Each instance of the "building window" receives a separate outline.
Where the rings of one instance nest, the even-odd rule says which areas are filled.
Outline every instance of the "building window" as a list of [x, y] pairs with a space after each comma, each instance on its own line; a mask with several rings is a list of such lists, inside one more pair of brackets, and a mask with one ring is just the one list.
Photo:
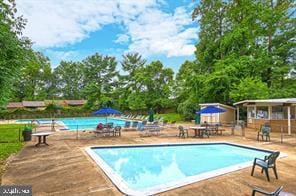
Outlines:
[[274, 119], [284, 119], [284, 110], [283, 106], [272, 106], [272, 114], [271, 118]]
[[255, 107], [249, 107], [247, 108], [248, 118], [255, 118]]
[[257, 111], [256, 118], [268, 119], [269, 118], [268, 115], [268, 107], [266, 106], [259, 106], [258, 108], [257, 106]]

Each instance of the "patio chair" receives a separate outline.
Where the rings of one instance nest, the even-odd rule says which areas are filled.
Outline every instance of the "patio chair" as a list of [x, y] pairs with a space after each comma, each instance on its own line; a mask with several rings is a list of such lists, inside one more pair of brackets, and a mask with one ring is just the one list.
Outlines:
[[270, 141], [270, 135], [271, 129], [269, 124], [267, 123], [266, 123], [262, 125], [260, 131], [259, 130], [257, 134], [257, 138], [258, 142], [261, 135], [262, 142], [263, 140], [264, 142], [264, 138], [265, 136], [265, 141]]
[[118, 136], [116, 135], [121, 136], [121, 126], [115, 126], [114, 130], [113, 131], [113, 136]]
[[202, 133], [201, 137], [204, 137], [206, 135], [209, 139], [211, 128], [210, 126], [205, 120], [203, 124], [201, 124], [201, 127], [206, 127], [206, 129], [202, 131]]
[[188, 129], [187, 129], [182, 126], [180, 126], [178, 127], [179, 131], [179, 137], [182, 138], [180, 137], [184, 138], [188, 137]]
[[114, 125], [115, 124], [111, 122], [106, 124], [107, 129], [112, 129]]
[[257, 187], [254, 188], [252, 192], [252, 196], [255, 196], [256, 193], [259, 193], [264, 195], [273, 196], [279, 196], [283, 189], [283, 186], [280, 187], [274, 191], [273, 192], [269, 192], [264, 190]]
[[99, 123], [96, 128], [96, 130], [103, 130], [104, 126], [102, 123]]
[[100, 122], [97, 126], [95, 131], [92, 131], [97, 135], [95, 136], [102, 134], [102, 135], [106, 135], [106, 134], [110, 135], [109, 130], [108, 132], [107, 126], [105, 126], [101, 123]]
[[268, 170], [270, 168], [272, 168], [274, 172], [276, 179], [278, 179], [278, 177], [276, 167], [276, 160], [280, 154], [280, 153], [281, 152], [278, 151], [274, 152], [268, 156], [267, 157], [266, 155], [264, 159], [256, 158], [254, 159], [253, 166], [251, 174], [251, 176], [253, 176], [254, 170], [256, 165], [262, 168], [261, 171], [262, 174], [264, 169], [268, 181], [270, 181]]

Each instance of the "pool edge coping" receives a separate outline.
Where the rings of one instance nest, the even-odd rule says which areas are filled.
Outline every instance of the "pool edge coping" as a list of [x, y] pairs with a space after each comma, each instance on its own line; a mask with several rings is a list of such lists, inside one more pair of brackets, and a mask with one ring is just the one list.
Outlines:
[[[197, 142], [165, 143], [143, 144], [128, 144], [106, 145], [94, 145], [83, 148], [92, 159], [108, 177], [113, 184], [117, 187], [119, 191], [125, 194], [130, 195], [138, 195], [136, 196], [145, 195], [153, 195], [175, 189], [204, 180], [223, 175], [232, 172], [247, 168], [253, 165], [253, 161], [246, 162], [222, 168], [192, 176], [186, 177], [182, 180], [166, 183], [149, 188], [138, 191], [129, 187], [122, 177], [115, 172], [102, 158], [92, 151], [93, 148], [121, 147], [138, 147], [161, 146], [172, 146], [181, 145], [212, 144], [225, 144], [233, 146], [268, 152], [274, 152], [273, 150], [262, 148], [257, 148], [253, 146], [224, 141], [217, 141], [213, 142]], [[285, 153], [281, 152], [279, 158], [283, 158], [289, 155]]]

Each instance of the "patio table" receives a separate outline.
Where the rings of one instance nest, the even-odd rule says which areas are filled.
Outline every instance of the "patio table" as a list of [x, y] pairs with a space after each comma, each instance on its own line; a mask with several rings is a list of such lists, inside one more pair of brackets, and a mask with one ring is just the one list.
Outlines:
[[[52, 134], [51, 132], [42, 132], [40, 133], [35, 133], [31, 135], [37, 137], [38, 137], [38, 142], [35, 146], [37, 147], [41, 145], [42, 144], [44, 144], [48, 146], [47, 142], [46, 141], [46, 137]], [[43, 137], [43, 141], [42, 139]]]
[[204, 132], [206, 129], [206, 127], [198, 126], [196, 127], [190, 127], [190, 129], [193, 129], [195, 134], [194, 133], [194, 137], [203, 137], [204, 133]]

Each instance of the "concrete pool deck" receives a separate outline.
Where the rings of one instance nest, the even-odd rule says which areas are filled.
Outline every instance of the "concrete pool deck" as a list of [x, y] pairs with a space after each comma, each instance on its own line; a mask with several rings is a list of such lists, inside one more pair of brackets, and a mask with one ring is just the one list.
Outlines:
[[[2, 184], [24, 184], [33, 185], [33, 195], [122, 195], [122, 194], [90, 157], [85, 153], [84, 148], [88, 146], [123, 144], [142, 144], [188, 142], [198, 142], [225, 141], [273, 150], [278, 150], [289, 155], [277, 161], [279, 179], [276, 180], [272, 171], [270, 171], [271, 182], [268, 182], [265, 175], [260, 173], [259, 167], [255, 170], [254, 177], [250, 176], [251, 171], [251, 167], [195, 183], [159, 194], [160, 195], [250, 195], [252, 188], [256, 186], [270, 191], [275, 189], [283, 184], [285, 192], [296, 194], [296, 142], [289, 143], [269, 142], [267, 143], [255, 141], [256, 133], [251, 131], [247, 131], [247, 139], [240, 136], [230, 136], [230, 131], [222, 136], [214, 136], [202, 139], [192, 138], [181, 139], [175, 136], [178, 132], [174, 129], [166, 129], [161, 136], [143, 137], [139, 137], [139, 133], [131, 131], [122, 133], [122, 137], [94, 137], [94, 133], [84, 132], [79, 132], [79, 140], [76, 140], [76, 132], [65, 131], [56, 133], [48, 138], [48, 143], [51, 145], [37, 148], [34, 145], [37, 141], [32, 141], [26, 144], [25, 148], [18, 154], [10, 159], [6, 167], [2, 180]], [[292, 141], [296, 140], [295, 136]], [[191, 136], [194, 133], [190, 132]]]

